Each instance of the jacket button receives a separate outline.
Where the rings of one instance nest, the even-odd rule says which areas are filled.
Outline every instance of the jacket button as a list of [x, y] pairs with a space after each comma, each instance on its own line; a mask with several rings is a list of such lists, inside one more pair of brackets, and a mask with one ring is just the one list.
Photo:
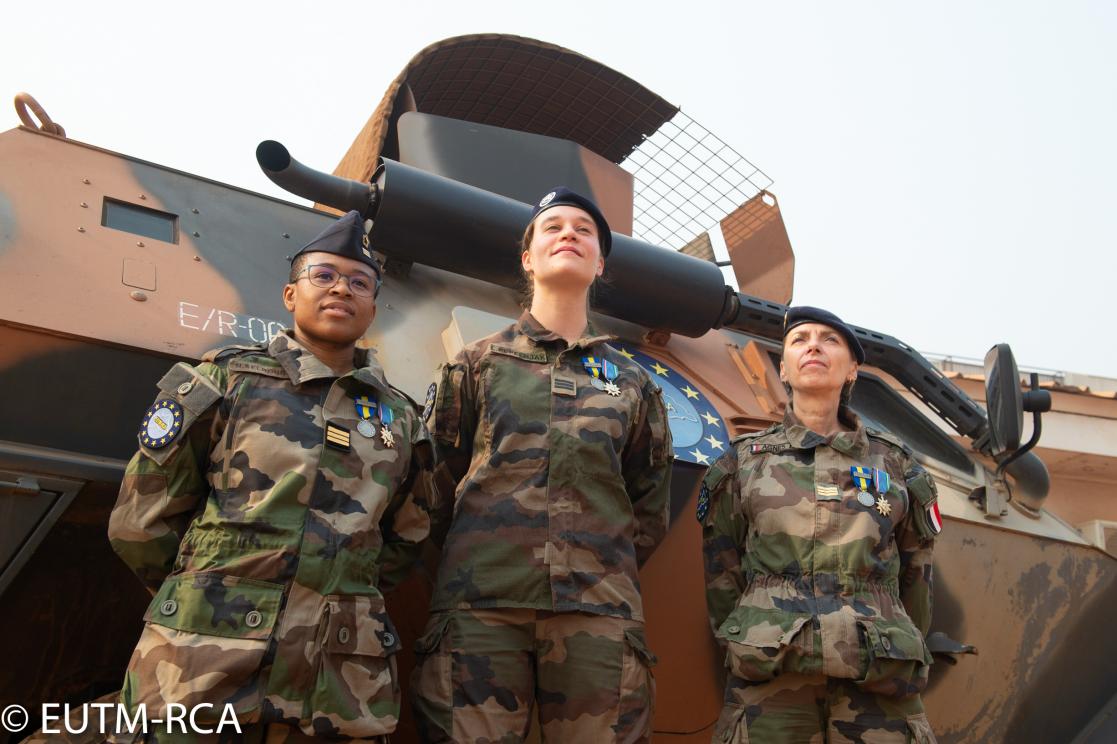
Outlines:
[[882, 636], [881, 641], [883, 647], [886, 651], [891, 650], [892, 644], [888, 636]]
[[261, 624], [263, 619], [261, 613], [256, 610], [250, 610], [245, 617], [245, 624], [250, 628], [256, 628]]
[[394, 645], [396, 639], [392, 633], [388, 632], [383, 635], [383, 645], [387, 647]]
[[160, 611], [163, 615], [168, 616], [173, 615], [177, 610], [177, 601], [170, 599], [163, 601], [160, 607]]
[[735, 625], [734, 626], [730, 626], [727, 630], [728, 633], [732, 634], [736, 634], [740, 632], [740, 627]]
[[194, 384], [192, 381], [188, 381], [181, 384], [177, 387], [177, 392], [181, 395], [185, 395], [189, 393], [192, 389]]
[[343, 627], [338, 630], [337, 638], [338, 642], [344, 645], [348, 643], [350, 638], [350, 632], [347, 627]]

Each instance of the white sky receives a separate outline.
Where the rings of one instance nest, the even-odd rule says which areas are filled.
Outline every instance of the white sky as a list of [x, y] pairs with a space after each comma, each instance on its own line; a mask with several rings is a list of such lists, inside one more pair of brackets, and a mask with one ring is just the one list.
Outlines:
[[[1117, 4], [1101, 2], [659, 2], [463, 2], [267, 3], [226, 1], [221, 3], [7, 3], [0, 15], [0, 100], [28, 90], [75, 139], [289, 200], [259, 172], [253, 154], [260, 139], [279, 139], [302, 162], [330, 172], [405, 64], [422, 47], [441, 38], [476, 32], [516, 33], [564, 46], [621, 71], [677, 105], [771, 175], [798, 261], [794, 303], [826, 306], [851, 322], [893, 335], [921, 350], [980, 358], [996, 342], [1009, 342], [1022, 365], [1117, 377], [1117, 346], [1097, 334], [1111, 325], [1111, 298], [1117, 291]], [[0, 131], [19, 124], [13, 109], [0, 109]]]

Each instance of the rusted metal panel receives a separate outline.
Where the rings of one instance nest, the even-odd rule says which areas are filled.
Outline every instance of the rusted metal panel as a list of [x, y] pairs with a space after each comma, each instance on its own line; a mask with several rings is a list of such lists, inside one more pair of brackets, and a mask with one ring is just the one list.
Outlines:
[[744, 293], [782, 304], [791, 302], [794, 277], [794, 254], [775, 196], [763, 190], [721, 220], [721, 228], [732, 263], [739, 290]]

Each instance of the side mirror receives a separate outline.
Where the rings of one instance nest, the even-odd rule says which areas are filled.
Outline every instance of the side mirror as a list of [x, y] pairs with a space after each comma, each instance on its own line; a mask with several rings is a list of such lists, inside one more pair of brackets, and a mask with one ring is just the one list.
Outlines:
[[1008, 344], [997, 344], [985, 355], [984, 366], [986, 393], [986, 403], [989, 419], [991, 453], [995, 458], [1019, 448], [1023, 429], [1023, 416], [1024, 408], [1019, 373], [1013, 354]]

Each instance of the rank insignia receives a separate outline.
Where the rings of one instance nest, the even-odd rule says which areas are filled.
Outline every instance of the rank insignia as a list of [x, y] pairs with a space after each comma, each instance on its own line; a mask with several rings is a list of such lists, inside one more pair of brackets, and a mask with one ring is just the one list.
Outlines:
[[816, 484], [816, 497], [820, 500], [835, 500], [840, 498], [840, 492], [838, 486], [833, 484], [820, 484]]
[[703, 482], [700, 489], [697, 505], [697, 509], [696, 513], [698, 521], [702, 522], [705, 518], [708, 512], [710, 504], [710, 495], [708, 486]]
[[883, 516], [888, 516], [891, 512], [891, 505], [883, 495], [879, 495], [876, 501], [876, 510]]
[[180, 404], [170, 399], [160, 399], [149, 408], [145, 415], [139, 433], [139, 439], [144, 446], [153, 449], [160, 449], [173, 442], [181, 430], [183, 419], [183, 410]]
[[326, 428], [325, 440], [327, 445], [339, 450], [347, 452], [350, 450], [350, 430], [332, 423], [327, 423]]
[[428, 422], [435, 404], [437, 389], [437, 383], [431, 383], [427, 391], [422, 417], [424, 422]]

